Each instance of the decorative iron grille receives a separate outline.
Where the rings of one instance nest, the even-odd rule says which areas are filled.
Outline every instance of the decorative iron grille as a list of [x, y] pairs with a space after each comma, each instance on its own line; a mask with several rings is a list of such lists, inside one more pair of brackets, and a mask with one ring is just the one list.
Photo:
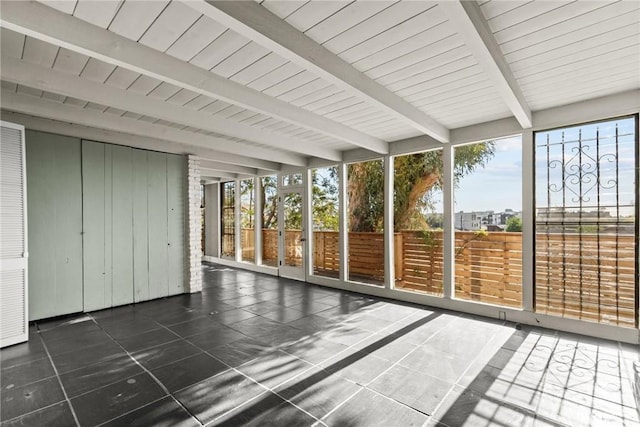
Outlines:
[[637, 328], [638, 322], [638, 223], [638, 140], [636, 116], [535, 133], [536, 189], [536, 262], [535, 299], [537, 312]]

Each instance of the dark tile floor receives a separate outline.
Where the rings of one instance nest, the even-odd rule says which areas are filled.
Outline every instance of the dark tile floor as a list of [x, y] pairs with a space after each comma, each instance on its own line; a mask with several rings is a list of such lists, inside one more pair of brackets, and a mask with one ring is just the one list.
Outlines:
[[27, 425], [40, 426], [149, 426], [250, 425], [409, 426], [414, 425], [473, 426], [640, 426], [639, 413], [633, 391], [634, 365], [639, 359], [638, 347], [545, 330], [535, 329], [429, 308], [419, 307], [208, 264], [204, 266], [205, 288], [201, 294], [185, 295], [38, 323], [32, 327], [29, 342], [1, 350], [1, 426]]

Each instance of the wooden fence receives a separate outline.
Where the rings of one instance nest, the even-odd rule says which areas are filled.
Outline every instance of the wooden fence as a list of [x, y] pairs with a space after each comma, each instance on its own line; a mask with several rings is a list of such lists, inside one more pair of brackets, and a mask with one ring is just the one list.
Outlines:
[[[536, 238], [536, 308], [538, 312], [628, 326], [635, 324], [635, 248], [633, 235], [538, 234]], [[522, 307], [522, 233], [493, 232], [483, 233], [457, 231], [455, 235], [455, 294], [457, 298], [512, 307]], [[436, 295], [443, 295], [443, 232], [403, 231], [394, 234], [396, 288]], [[384, 242], [382, 233], [351, 233], [348, 240], [349, 252], [348, 256], [350, 279], [382, 285], [384, 278]], [[314, 273], [322, 276], [339, 277], [339, 236], [337, 232], [313, 232], [314, 245], [312, 254]], [[277, 230], [263, 230], [263, 264], [277, 265]], [[288, 231], [285, 261], [290, 265], [301, 265], [301, 253], [295, 249], [301, 236], [299, 231]], [[245, 229], [246, 242], [252, 242], [253, 230]], [[254, 252], [250, 244], [243, 252]]]
[[635, 286], [636, 262], [635, 236], [627, 234], [537, 234], [536, 239], [536, 307], [539, 312], [633, 327], [637, 316], [635, 302], [637, 297]]

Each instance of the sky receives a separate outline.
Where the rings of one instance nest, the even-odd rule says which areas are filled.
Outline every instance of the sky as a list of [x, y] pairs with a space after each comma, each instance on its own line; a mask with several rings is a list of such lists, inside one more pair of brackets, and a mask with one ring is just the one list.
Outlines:
[[495, 140], [495, 155], [488, 162], [484, 168], [479, 168], [459, 181], [458, 187], [454, 191], [454, 212], [492, 210], [497, 212], [512, 209], [516, 211], [522, 211], [522, 159], [521, 136]]
[[[561, 145], [553, 145], [553, 143], [562, 141], [564, 131], [565, 151], [565, 174], [572, 172], [572, 164], [580, 163], [578, 156], [571, 162], [570, 157], [576, 153], [578, 134], [580, 128], [583, 149], [582, 192], [587, 195], [582, 201], [584, 209], [590, 210], [589, 205], [598, 205], [596, 197], [590, 197], [597, 193], [589, 187], [596, 183], [589, 175], [588, 163], [597, 164], [590, 161], [588, 156], [596, 156], [594, 140], [598, 129], [600, 144], [598, 153], [602, 159], [599, 163], [601, 180], [600, 191], [600, 205], [614, 204], [617, 196], [620, 204], [634, 204], [634, 144], [633, 133], [634, 119], [628, 118], [602, 123], [590, 124], [546, 132], [537, 132], [536, 137], [537, 154], [536, 165], [536, 186], [538, 207], [544, 207], [547, 201], [548, 185], [546, 173], [550, 171], [551, 182], [562, 183], [562, 167], [548, 168], [546, 154], [546, 138], [549, 137], [551, 144], [549, 160], [562, 160]], [[492, 210], [498, 212], [510, 209], [517, 211], [522, 211], [522, 150], [521, 135], [495, 141], [495, 154], [484, 168], [479, 168], [470, 174], [462, 178], [454, 192], [454, 212], [464, 212]], [[619, 131], [618, 174], [617, 183], [606, 188], [610, 178], [615, 178], [615, 162], [609, 161], [612, 157], [607, 155], [615, 152], [615, 127], [617, 123]], [[563, 204], [562, 191], [551, 193], [551, 206], [559, 206]], [[434, 212], [442, 213], [442, 193], [434, 195]], [[565, 190], [565, 200], [566, 206], [571, 206], [570, 190]], [[630, 207], [619, 214], [623, 215], [634, 213]], [[572, 184], [567, 180], [566, 188]]]

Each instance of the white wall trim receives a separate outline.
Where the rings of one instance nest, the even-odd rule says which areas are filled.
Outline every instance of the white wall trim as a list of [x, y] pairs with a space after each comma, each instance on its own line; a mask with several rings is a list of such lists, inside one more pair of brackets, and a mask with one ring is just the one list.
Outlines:
[[443, 231], [443, 298], [448, 299], [454, 298], [455, 293], [455, 243], [454, 214], [455, 210], [454, 205], [454, 153], [455, 147], [449, 145], [443, 148]]
[[234, 260], [206, 255], [203, 257], [203, 261], [214, 263], [226, 266], [238, 268], [259, 273], [262, 273], [274, 276], [278, 276], [278, 270], [276, 267], [272, 267], [261, 265], [256, 265], [251, 263], [243, 262], [239, 262]]
[[534, 241], [535, 237], [535, 203], [534, 170], [535, 164], [534, 153], [533, 132], [530, 130], [525, 130], [522, 135], [522, 163], [523, 167], [522, 176], [522, 270], [523, 310], [534, 312], [535, 261], [534, 259], [535, 251]]

